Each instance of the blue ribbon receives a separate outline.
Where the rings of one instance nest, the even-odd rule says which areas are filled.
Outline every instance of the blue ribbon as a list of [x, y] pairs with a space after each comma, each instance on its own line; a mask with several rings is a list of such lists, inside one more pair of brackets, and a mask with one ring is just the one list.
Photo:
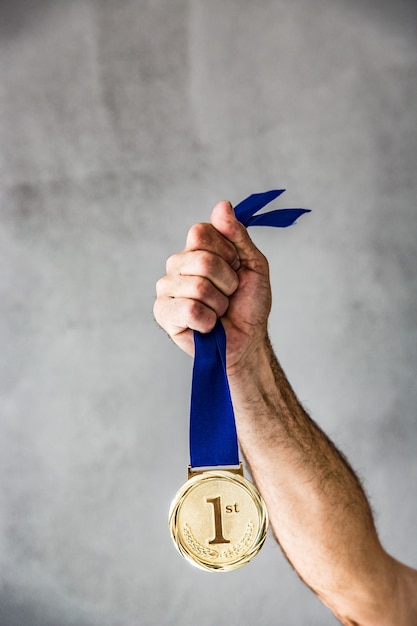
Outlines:
[[[237, 466], [239, 462], [238, 442], [233, 408], [226, 371], [226, 334], [219, 318], [213, 330], [205, 334], [194, 331], [195, 352], [192, 381], [190, 416], [190, 464], [193, 469], [204, 467], [227, 466]], [[237, 219], [247, 227], [252, 225], [263, 226], [286, 227], [293, 224], [299, 216], [310, 210], [300, 208], [282, 209], [254, 215], [261, 209], [284, 192], [286, 190], [274, 190], [251, 195], [234, 208]]]

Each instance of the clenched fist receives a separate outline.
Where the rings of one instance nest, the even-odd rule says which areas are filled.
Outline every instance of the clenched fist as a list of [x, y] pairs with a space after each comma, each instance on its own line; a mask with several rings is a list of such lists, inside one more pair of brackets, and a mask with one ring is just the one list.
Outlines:
[[157, 321], [179, 347], [191, 355], [194, 351], [193, 330], [208, 333], [214, 326], [217, 318], [221, 318], [227, 336], [227, 370], [231, 371], [242, 366], [253, 351], [267, 339], [267, 321], [271, 305], [271, 295], [268, 262], [249, 237], [246, 229], [236, 218], [230, 202], [222, 201], [215, 206], [209, 223], [197, 223], [188, 232], [185, 250], [168, 258], [166, 268], [167, 273], [156, 285], [157, 297], [154, 307], [154, 314]]

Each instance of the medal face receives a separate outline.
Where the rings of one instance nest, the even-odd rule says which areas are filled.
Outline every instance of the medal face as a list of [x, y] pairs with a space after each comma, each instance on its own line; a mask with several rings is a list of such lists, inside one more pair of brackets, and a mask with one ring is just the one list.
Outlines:
[[268, 522], [266, 506], [256, 487], [243, 477], [225, 470], [208, 470], [191, 478], [178, 492], [171, 506], [169, 517], [170, 530], [174, 543], [181, 554], [194, 565], [206, 570], [215, 571], [229, 571], [239, 568], [251, 560], [259, 551], [265, 541]]

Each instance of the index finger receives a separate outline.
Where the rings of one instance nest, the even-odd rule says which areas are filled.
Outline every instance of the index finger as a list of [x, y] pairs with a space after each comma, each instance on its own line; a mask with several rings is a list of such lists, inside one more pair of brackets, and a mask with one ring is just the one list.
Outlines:
[[185, 251], [191, 251], [204, 250], [215, 254], [219, 256], [225, 261], [236, 271], [240, 265], [239, 256], [236, 248], [233, 243], [221, 234], [212, 224], [206, 223], [199, 223], [191, 227], [187, 236]]

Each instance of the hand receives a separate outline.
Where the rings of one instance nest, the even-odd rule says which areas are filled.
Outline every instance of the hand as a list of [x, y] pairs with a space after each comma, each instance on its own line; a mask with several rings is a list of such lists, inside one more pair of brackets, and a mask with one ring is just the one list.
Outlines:
[[191, 355], [194, 353], [193, 330], [207, 333], [213, 328], [218, 317], [222, 320], [227, 339], [227, 371], [239, 366], [259, 344], [265, 341], [267, 332], [267, 321], [271, 305], [271, 295], [268, 262], [251, 240], [246, 229], [236, 218], [230, 203], [224, 201], [217, 204], [212, 213], [210, 223], [195, 224], [188, 233], [184, 252], [172, 255], [167, 262], [167, 275], [157, 282], [157, 297], [154, 307], [154, 314], [157, 321], [179, 347]]

